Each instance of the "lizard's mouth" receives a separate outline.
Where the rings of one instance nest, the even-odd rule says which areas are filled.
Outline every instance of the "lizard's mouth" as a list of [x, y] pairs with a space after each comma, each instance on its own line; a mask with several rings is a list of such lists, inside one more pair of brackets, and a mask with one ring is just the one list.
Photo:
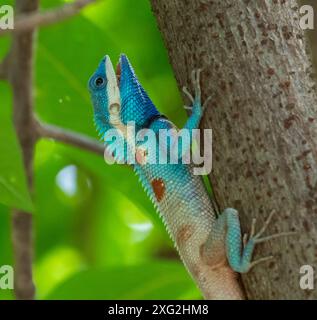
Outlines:
[[107, 83], [106, 90], [108, 99], [110, 118], [110, 123], [115, 124], [120, 120], [120, 112], [121, 106], [120, 91], [118, 83], [118, 78], [117, 74], [114, 69], [113, 65], [109, 56], [106, 56], [105, 63], [105, 72], [107, 79]]
[[118, 87], [120, 87], [121, 73], [121, 62], [120, 60], [117, 64], [116, 69], [116, 75], [117, 79]]

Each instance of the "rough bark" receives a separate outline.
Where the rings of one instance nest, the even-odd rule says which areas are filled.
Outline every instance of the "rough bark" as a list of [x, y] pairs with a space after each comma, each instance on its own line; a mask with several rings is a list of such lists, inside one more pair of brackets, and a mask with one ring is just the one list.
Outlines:
[[170, 60], [180, 87], [190, 83], [190, 73], [194, 68], [203, 67], [202, 81], [203, 97], [213, 95], [213, 99], [207, 108], [202, 127], [213, 129], [213, 170], [210, 176], [216, 199], [222, 209], [229, 206], [239, 209], [243, 231], [249, 231], [252, 218], [257, 217], [259, 227], [273, 208], [278, 212], [267, 233], [295, 230], [299, 232], [298, 236], [278, 239], [258, 246], [255, 256], [265, 256], [273, 254], [276, 258], [274, 262], [260, 265], [243, 277], [243, 283], [248, 297], [252, 299], [294, 299], [317, 298], [317, 291], [304, 291], [299, 288], [299, 268], [305, 264], [317, 266], [316, 242], [317, 238], [316, 222], [317, 210], [317, 129], [315, 84], [312, 79], [312, 66], [306, 51], [306, 42], [303, 31], [299, 28], [299, 6], [295, 0], [264, 0], [258, 1], [238, 0], [150, 0], [169, 53]]

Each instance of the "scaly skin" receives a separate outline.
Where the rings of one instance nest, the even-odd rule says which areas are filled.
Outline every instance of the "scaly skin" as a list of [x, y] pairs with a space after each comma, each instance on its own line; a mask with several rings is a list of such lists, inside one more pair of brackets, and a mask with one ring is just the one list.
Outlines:
[[[158, 160], [160, 146], [157, 139], [156, 153], [145, 155], [145, 147], [139, 144], [136, 149], [138, 163], [133, 166], [135, 171], [148, 195], [152, 200], [164, 222], [168, 231], [176, 246], [182, 260], [203, 294], [205, 299], [243, 299], [244, 295], [237, 281], [237, 272], [246, 272], [256, 264], [272, 257], [267, 257], [251, 263], [253, 251], [255, 244], [289, 233], [281, 234], [260, 238], [272, 217], [272, 213], [261, 231], [255, 236], [254, 231], [254, 221], [249, 239], [245, 236], [242, 242], [239, 219], [237, 211], [233, 209], [226, 209], [218, 218], [203, 182], [202, 177], [193, 174], [193, 165], [184, 164], [180, 161], [176, 164], [151, 164], [151, 159]], [[118, 66], [118, 74], [116, 75], [108, 55], [102, 60], [89, 82], [89, 88], [94, 108], [94, 118], [97, 129], [104, 139], [111, 128], [119, 131], [125, 142], [125, 151], [116, 153], [115, 158], [126, 160], [130, 144], [127, 140], [128, 121], [135, 121], [137, 132], [142, 129], [152, 129], [157, 135], [160, 129], [171, 129], [176, 128], [170, 121], [160, 115], [138, 80], [126, 56], [122, 54]], [[185, 126], [189, 131], [198, 128], [204, 109], [201, 103], [201, 97], [198, 72], [193, 72], [192, 79], [195, 90], [195, 97], [192, 97], [185, 87], [184, 91], [192, 102], [192, 113]], [[185, 141], [185, 149], [189, 150], [192, 141]], [[113, 152], [111, 145], [107, 145], [108, 154]], [[183, 153], [178, 153], [179, 160]]]

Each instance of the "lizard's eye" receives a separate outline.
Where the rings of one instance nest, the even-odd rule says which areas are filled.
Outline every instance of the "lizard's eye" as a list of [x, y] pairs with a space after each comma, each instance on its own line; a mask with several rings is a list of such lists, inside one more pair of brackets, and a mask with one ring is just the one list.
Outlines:
[[99, 77], [95, 79], [95, 86], [99, 88], [99, 87], [103, 86], [104, 82], [105, 82], [103, 78], [101, 77]]

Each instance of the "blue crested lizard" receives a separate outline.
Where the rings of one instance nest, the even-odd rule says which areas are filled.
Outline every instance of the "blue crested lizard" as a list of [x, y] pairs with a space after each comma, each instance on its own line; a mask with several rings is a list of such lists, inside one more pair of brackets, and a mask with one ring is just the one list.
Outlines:
[[[252, 225], [250, 235], [242, 238], [238, 213], [235, 209], [226, 209], [218, 216], [201, 177], [192, 173], [193, 166], [189, 164], [163, 164], [138, 161], [133, 166], [134, 170], [148, 195], [152, 200], [164, 222], [167, 229], [176, 246], [182, 260], [192, 277], [200, 289], [205, 299], [243, 299], [244, 295], [237, 280], [237, 273], [247, 273], [254, 265], [272, 258], [268, 257], [251, 262], [254, 246], [259, 243], [290, 233], [283, 233], [262, 237], [273, 215], [273, 210], [262, 229], [256, 234], [255, 229], [255, 219]], [[133, 120], [136, 127], [136, 132], [143, 129], [150, 129], [158, 135], [160, 129], [171, 129], [175, 128], [174, 124], [161, 114], [156, 108], [139, 82], [129, 61], [125, 55], [121, 55], [115, 72], [109, 56], [104, 57], [89, 81], [89, 89], [94, 109], [94, 120], [97, 129], [104, 139], [111, 128], [121, 133], [123, 140], [126, 138], [127, 124]], [[184, 127], [190, 131], [198, 128], [204, 108], [201, 102], [201, 94], [199, 76], [201, 71], [195, 71], [192, 75], [192, 80], [195, 92], [195, 97], [191, 96], [185, 87], [184, 91], [193, 104], [191, 108], [192, 113]], [[128, 140], [124, 152], [115, 154], [117, 158], [127, 158]], [[112, 154], [111, 144], [106, 143], [107, 150]], [[137, 146], [136, 153], [143, 147]], [[159, 141], [156, 142], [158, 149], [160, 148]], [[186, 147], [190, 148], [191, 140]]]

